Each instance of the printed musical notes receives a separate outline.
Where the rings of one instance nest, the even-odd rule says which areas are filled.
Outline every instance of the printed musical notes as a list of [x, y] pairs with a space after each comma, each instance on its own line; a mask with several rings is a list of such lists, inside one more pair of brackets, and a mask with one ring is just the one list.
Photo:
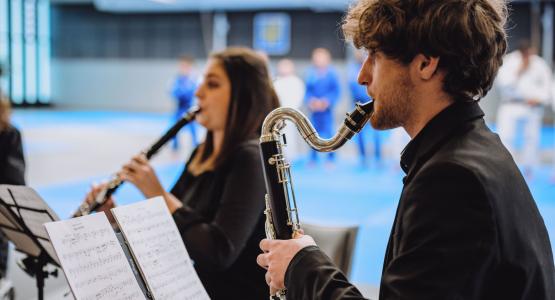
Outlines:
[[109, 222], [104, 213], [95, 214], [63, 221], [54, 222], [45, 224], [46, 228], [74, 295], [77, 300], [89, 300], [112, 299], [123, 300], [146, 299], [139, 286], [133, 274], [126, 257]]
[[161, 299], [165, 300], [178, 299], [204, 300], [209, 298], [196, 273], [178, 230], [172, 218], [162, 197], [158, 197], [134, 204], [112, 209], [113, 214], [124, 236], [127, 241], [151, 292], [156, 300]]
[[[122, 299], [146, 299], [135, 277], [122, 247], [104, 213], [95, 214], [63, 221], [48, 223], [44, 225], [73, 292], [77, 300]], [[115, 218], [127, 243], [138, 268], [155, 300], [170, 300], [177, 299], [204, 300], [209, 298], [194, 269], [177, 228], [162, 197], [112, 209]]]

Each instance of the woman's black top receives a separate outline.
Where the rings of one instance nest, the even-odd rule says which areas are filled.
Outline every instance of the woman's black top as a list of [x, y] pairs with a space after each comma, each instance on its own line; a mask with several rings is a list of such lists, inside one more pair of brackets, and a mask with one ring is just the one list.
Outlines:
[[264, 205], [265, 185], [257, 141], [252, 140], [239, 145], [227, 161], [214, 170], [205, 172], [195, 176], [188, 171], [188, 166], [197, 149], [191, 156], [184, 171], [170, 192], [183, 202], [183, 207], [175, 211], [173, 216], [189, 254], [194, 262], [197, 271], [202, 282], [212, 299], [268, 299], [269, 291], [265, 281], [265, 271], [257, 265], [256, 258], [259, 253], [259, 241], [265, 237], [263, 209]]
[[0, 131], [0, 184], [25, 185], [24, 175], [25, 171], [25, 163], [24, 159], [21, 134], [15, 127], [10, 125], [5, 129]]

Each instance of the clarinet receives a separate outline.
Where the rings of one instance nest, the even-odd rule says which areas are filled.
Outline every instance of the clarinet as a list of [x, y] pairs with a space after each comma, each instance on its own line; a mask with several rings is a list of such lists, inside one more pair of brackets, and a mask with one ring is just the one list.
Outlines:
[[[290, 169], [291, 165], [284, 156], [283, 149], [286, 140], [281, 132], [285, 125], [284, 120], [291, 121], [297, 128], [304, 140], [315, 150], [321, 152], [333, 152], [342, 146], [366, 125], [373, 111], [373, 102], [369, 102], [363, 104], [357, 103], [353, 111], [347, 114], [343, 124], [331, 139], [321, 139], [318, 134], [306, 116], [296, 109], [284, 107], [275, 109], [265, 118], [260, 139], [260, 150], [264, 173], [266, 189], [265, 201], [266, 205], [265, 213], [266, 217], [265, 227], [267, 239], [291, 239], [300, 229], [300, 224]], [[286, 290], [282, 290], [275, 295], [271, 295], [269, 299], [285, 299]]]
[[[141, 152], [149, 159], [158, 152], [159, 149], [171, 139], [176, 136], [180, 129], [194, 120], [196, 115], [201, 110], [195, 106], [183, 114], [181, 118], [169, 129], [165, 133], [162, 137], [161, 137], [149, 148]], [[111, 176], [111, 177], [105, 188], [99, 193], [92, 204], [89, 204], [85, 201], [81, 204], [77, 210], [73, 215], [73, 217], [77, 217], [87, 215], [95, 211], [103, 205], [109, 198], [124, 182], [115, 174]]]

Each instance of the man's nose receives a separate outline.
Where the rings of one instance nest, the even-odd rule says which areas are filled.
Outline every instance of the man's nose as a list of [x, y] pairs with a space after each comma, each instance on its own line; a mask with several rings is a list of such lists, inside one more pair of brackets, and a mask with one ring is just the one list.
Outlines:
[[363, 65], [359, 72], [357, 80], [358, 84], [367, 86], [370, 85], [371, 81], [371, 76], [367, 70], [365, 70], [364, 65]]
[[357, 82], [361, 85], [365, 85], [367, 86], [371, 84], [372, 78], [372, 69], [371, 61], [367, 58], [366, 58], [359, 71]]

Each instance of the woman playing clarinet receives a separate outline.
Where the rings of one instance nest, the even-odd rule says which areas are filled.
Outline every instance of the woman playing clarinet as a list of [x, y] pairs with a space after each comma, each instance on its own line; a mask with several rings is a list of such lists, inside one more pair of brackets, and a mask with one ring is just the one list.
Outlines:
[[[185, 165], [184, 171], [170, 191], [165, 191], [153, 169], [144, 155], [136, 155], [117, 173], [120, 178], [133, 184], [148, 198], [162, 195], [175, 221], [201, 280], [212, 299], [266, 299], [269, 293], [264, 276], [264, 270], [256, 265], [259, 241], [264, 238], [264, 198], [265, 190], [262, 167], [259, 156], [258, 141], [262, 122], [268, 113], [280, 105], [273, 89], [266, 64], [260, 56], [251, 50], [243, 48], [231, 48], [211, 55], [208, 61], [203, 81], [196, 92], [200, 111], [195, 120], [207, 130], [206, 140], [196, 148]], [[103, 186], [95, 186], [87, 195], [87, 201], [91, 204]], [[100, 210], [105, 210], [115, 206], [112, 198]]]

